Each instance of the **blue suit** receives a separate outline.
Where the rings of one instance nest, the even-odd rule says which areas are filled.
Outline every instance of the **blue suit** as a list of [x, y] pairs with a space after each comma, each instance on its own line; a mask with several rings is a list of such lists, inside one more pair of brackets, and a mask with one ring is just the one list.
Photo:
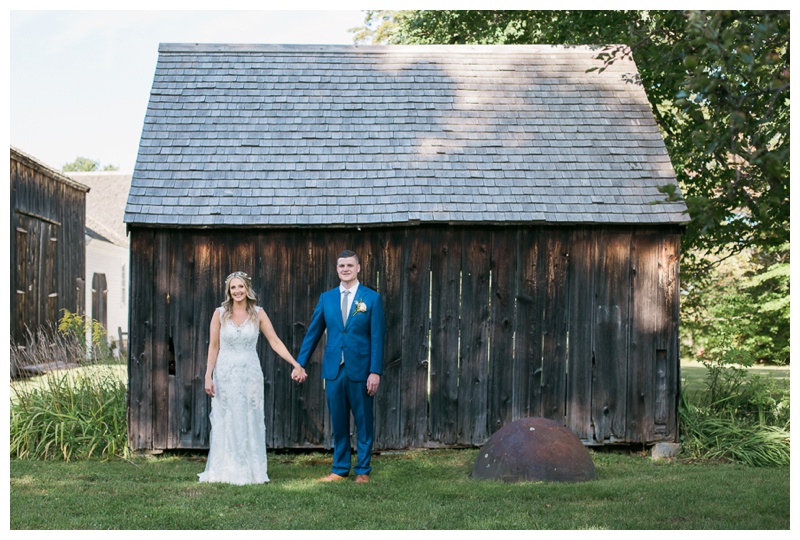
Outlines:
[[[305, 367], [323, 334], [327, 329], [327, 340], [322, 363], [322, 376], [326, 381], [326, 395], [332, 423], [334, 456], [332, 472], [341, 476], [348, 476], [351, 466], [349, 433], [351, 411], [355, 422], [357, 434], [357, 463], [353, 470], [357, 474], [369, 474], [371, 470], [370, 462], [374, 437], [373, 397], [367, 394], [366, 381], [371, 373], [382, 375], [385, 327], [383, 301], [378, 293], [359, 284], [355, 294], [347, 323], [343, 324], [340, 303], [340, 292], [338, 287], [322, 294], [315, 309], [297, 359], [299, 364]], [[366, 311], [355, 311], [360, 303], [366, 307]]]

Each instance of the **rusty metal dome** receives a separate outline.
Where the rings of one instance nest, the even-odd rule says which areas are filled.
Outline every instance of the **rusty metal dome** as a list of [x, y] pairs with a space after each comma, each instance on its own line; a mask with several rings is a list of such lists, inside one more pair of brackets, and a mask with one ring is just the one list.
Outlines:
[[518, 419], [504, 426], [490, 437], [488, 441], [482, 446], [473, 467], [472, 477], [478, 479], [495, 479], [507, 482], [536, 481], [559, 482], [578, 482], [596, 479], [597, 474], [590, 454], [575, 434], [562, 425], [552, 420], [539, 417]]

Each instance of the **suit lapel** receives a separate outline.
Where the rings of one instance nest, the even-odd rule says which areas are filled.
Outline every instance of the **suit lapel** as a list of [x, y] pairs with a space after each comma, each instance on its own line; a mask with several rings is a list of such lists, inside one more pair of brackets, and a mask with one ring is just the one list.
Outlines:
[[[347, 322], [343, 324], [343, 329], [346, 329], [349, 325], [354, 316], [354, 308], [356, 303], [359, 299], [363, 300], [363, 294], [358, 294], [359, 298], [354, 295], [348, 314]], [[355, 292], [359, 292], [363, 293], [362, 285], [359, 285]], [[341, 303], [341, 294], [339, 294], [339, 310], [341, 313], [340, 301]]]

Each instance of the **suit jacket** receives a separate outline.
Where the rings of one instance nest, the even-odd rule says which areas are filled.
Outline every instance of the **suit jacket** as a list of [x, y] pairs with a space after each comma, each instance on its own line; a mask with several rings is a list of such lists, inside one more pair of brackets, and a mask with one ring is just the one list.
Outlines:
[[[383, 303], [380, 295], [375, 291], [359, 284], [346, 325], [342, 321], [339, 286], [322, 294], [315, 309], [297, 359], [299, 364], [305, 367], [323, 334], [327, 329], [327, 340], [322, 365], [322, 378], [331, 379], [336, 377], [344, 353], [344, 366], [348, 378], [354, 381], [366, 381], [370, 373], [382, 374], [385, 327]], [[364, 303], [367, 311], [355, 312], [358, 303]]]

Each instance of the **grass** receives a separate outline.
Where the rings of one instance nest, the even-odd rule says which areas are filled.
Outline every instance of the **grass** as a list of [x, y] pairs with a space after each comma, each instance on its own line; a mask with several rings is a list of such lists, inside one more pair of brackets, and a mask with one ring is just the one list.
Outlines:
[[[73, 460], [99, 456], [110, 457], [127, 455], [126, 395], [127, 373], [124, 359], [114, 358], [106, 346], [89, 348], [85, 341], [85, 318], [67, 313], [58, 326], [50, 324], [28, 331], [22, 347], [12, 342], [10, 350], [11, 373], [19, 375], [41, 373], [27, 378], [12, 379], [10, 403], [10, 453], [12, 458]], [[96, 327], [93, 336], [97, 337], [102, 327], [97, 323], [91, 323]], [[102, 341], [105, 345], [104, 331]]]
[[34, 459], [63, 459], [67, 461], [96, 456], [110, 457], [126, 453], [127, 442], [125, 382], [120, 379], [125, 372], [125, 367], [120, 365], [91, 365], [83, 367], [66, 370], [57, 370], [32, 379], [12, 383], [10, 429], [10, 443], [11, 457]]
[[440, 530], [534, 529], [551, 530], [790, 529], [789, 467], [755, 468], [732, 464], [656, 461], [638, 453], [603, 451], [592, 452], [599, 479], [577, 484], [530, 483], [510, 484], [472, 480], [469, 475], [478, 450], [423, 450], [375, 456], [371, 484], [358, 486], [351, 481], [333, 484], [320, 484], [313, 481], [329, 472], [330, 454], [294, 454], [269, 452], [269, 472], [272, 482], [265, 485], [237, 486], [221, 484], [199, 484], [196, 476], [205, 466], [199, 457], [170, 455], [106, 461], [88, 460], [76, 462], [12, 460], [10, 468], [10, 529], [306, 529], [363, 530], [425, 529]]
[[[591, 451], [600, 479], [579, 484], [507, 483], [474, 481], [469, 476], [478, 450], [434, 450], [376, 455], [372, 483], [359, 487], [352, 482], [330, 485], [317, 484], [314, 480], [330, 471], [330, 454], [269, 453], [270, 484], [240, 487], [221, 484], [198, 484], [196, 475], [204, 469], [204, 456], [171, 454], [155, 457], [83, 459], [77, 461], [14, 459], [10, 461], [10, 527], [15, 530], [131, 529], [157, 530], [210, 529], [447, 530], [533, 529], [550, 530], [643, 530], [742, 529], [789, 530], [789, 466], [751, 467], [739, 464], [691, 460], [653, 461], [643, 453], [606, 450]], [[65, 381], [64, 387], [73, 388], [76, 374], [121, 367], [88, 366], [67, 372], [12, 383], [12, 398], [37, 394], [42, 382]], [[682, 364], [683, 389], [703, 390], [706, 370], [701, 364]], [[768, 369], [764, 374], [788, 379], [788, 369]], [[122, 381], [125, 366], [121, 370], [100, 378]]]
[[[709, 370], [701, 363], [689, 360], [682, 360], [680, 365], [681, 387], [681, 391], [691, 399], [698, 393], [706, 389], [706, 378]], [[790, 371], [790, 366], [772, 366], [761, 365], [748, 368], [748, 373], [777, 380], [784, 381], [788, 384]]]

